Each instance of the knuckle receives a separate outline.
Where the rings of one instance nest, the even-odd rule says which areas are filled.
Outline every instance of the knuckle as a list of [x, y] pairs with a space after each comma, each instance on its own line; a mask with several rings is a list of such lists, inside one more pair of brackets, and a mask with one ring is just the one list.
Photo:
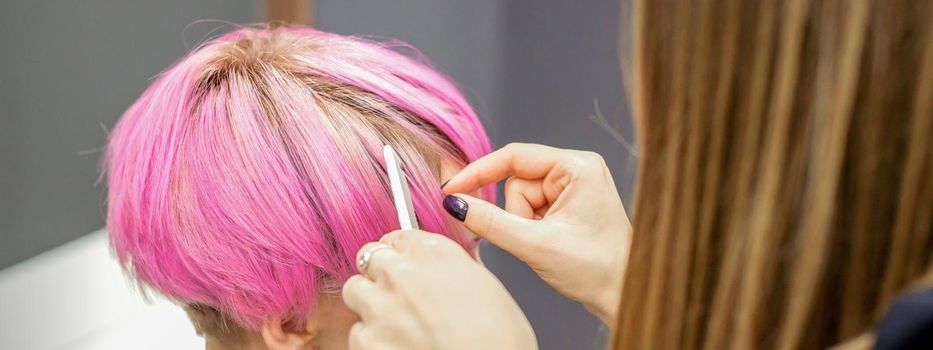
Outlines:
[[592, 171], [599, 170], [607, 168], [605, 160], [601, 155], [595, 152], [589, 151], [578, 151], [573, 154], [571, 158], [573, 166]]
[[518, 147], [520, 147], [518, 143], [509, 143], [504, 146], [500, 149], [501, 152], [506, 153], [512, 153], [516, 152]]
[[510, 177], [505, 181], [504, 186], [504, 187], [507, 192], [514, 187], [514, 185], [516, 182], [515, 177]]
[[533, 145], [528, 143], [516, 142], [511, 142], [506, 145], [501, 149], [506, 150], [509, 152], [516, 152], [527, 149], [530, 147], [533, 147]]
[[525, 187], [523, 182], [511, 176], [504, 185], [504, 191], [506, 202], [512, 197], [520, 195], [523, 191], [524, 187]]
[[379, 240], [379, 242], [393, 247], [397, 247], [401, 245], [405, 241], [408, 236], [407, 232], [403, 230], [396, 230], [383, 235]]
[[480, 225], [482, 232], [489, 233], [496, 232], [498, 224], [498, 220], [492, 211], [483, 211], [481, 215], [480, 221], [482, 224]]
[[397, 239], [400, 239], [404, 237], [405, 237], [405, 231], [403, 230], [395, 230], [383, 235], [383, 237], [379, 240], [382, 241]]
[[603, 157], [599, 154], [595, 152], [589, 151], [583, 151], [581, 155], [588, 163], [593, 164], [599, 164], [604, 162]]

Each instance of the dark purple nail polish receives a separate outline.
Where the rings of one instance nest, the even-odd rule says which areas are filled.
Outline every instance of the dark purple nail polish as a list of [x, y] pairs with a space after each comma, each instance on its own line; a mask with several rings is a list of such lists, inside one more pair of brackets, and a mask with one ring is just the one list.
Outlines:
[[452, 216], [460, 221], [464, 221], [466, 217], [467, 213], [469, 207], [467, 203], [461, 199], [455, 196], [451, 195], [447, 195], [443, 201], [443, 205], [446, 211]]
[[451, 179], [448, 179], [444, 181], [440, 186], [441, 189], [443, 189], [447, 184], [450, 180]]

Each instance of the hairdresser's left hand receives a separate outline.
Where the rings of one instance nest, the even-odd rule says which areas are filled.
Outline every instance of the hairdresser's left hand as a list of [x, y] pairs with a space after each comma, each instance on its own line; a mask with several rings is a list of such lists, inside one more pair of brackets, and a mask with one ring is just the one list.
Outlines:
[[[458, 244], [443, 236], [418, 230], [394, 231], [383, 237], [379, 243], [370, 243], [359, 252], [372, 251], [368, 264], [364, 269], [364, 274], [351, 277], [343, 286], [343, 300], [362, 319], [351, 328], [349, 343], [351, 349], [537, 349], [536, 338], [526, 317], [501, 283], [492, 273], [475, 261]], [[386, 248], [371, 250], [373, 245], [386, 244]]]

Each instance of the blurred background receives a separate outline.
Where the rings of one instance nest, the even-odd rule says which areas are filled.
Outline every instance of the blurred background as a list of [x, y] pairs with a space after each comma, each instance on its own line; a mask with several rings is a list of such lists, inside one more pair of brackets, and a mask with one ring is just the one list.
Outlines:
[[[0, 203], [0, 349], [203, 349], [181, 310], [158, 298], [146, 304], [123, 278], [110, 253], [103, 232], [106, 189], [99, 181], [99, 161], [108, 130], [155, 76], [205, 38], [230, 30], [237, 24], [257, 23], [270, 18], [289, 17], [335, 33], [401, 39], [419, 48], [468, 95], [497, 147], [517, 141], [596, 151], [604, 155], [615, 176], [627, 205], [631, 203], [634, 157], [621, 151], [619, 136], [633, 142], [631, 122], [624, 102], [618, 56], [619, 0], [562, 1], [558, 0], [351, 0], [280, 1], [273, 5], [257, 0], [90, 0], [0, 1]], [[483, 246], [483, 260], [508, 287], [533, 324], [542, 349], [600, 349], [608, 332], [577, 303], [559, 296], [511, 256], [491, 246]], [[591, 118], [599, 109], [615, 131], [611, 132]]]

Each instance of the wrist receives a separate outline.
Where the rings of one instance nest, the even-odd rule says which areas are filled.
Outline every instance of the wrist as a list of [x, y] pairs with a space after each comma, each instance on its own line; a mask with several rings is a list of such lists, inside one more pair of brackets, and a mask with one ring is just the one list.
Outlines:
[[616, 316], [618, 309], [618, 295], [615, 294], [609, 295], [609, 293], [603, 293], [606, 297], [601, 298], [598, 302], [584, 306], [589, 312], [601, 320], [604, 325], [613, 326], [616, 321]]
[[622, 254], [622, 258], [615, 262], [617, 267], [613, 269], [609, 269], [610, 273], [602, 279], [605, 282], [599, 287], [595, 289], [599, 291], [590, 304], [585, 306], [590, 312], [601, 320], [606, 326], [613, 326], [616, 321], [621, 295], [624, 276], [625, 264], [627, 254]]

